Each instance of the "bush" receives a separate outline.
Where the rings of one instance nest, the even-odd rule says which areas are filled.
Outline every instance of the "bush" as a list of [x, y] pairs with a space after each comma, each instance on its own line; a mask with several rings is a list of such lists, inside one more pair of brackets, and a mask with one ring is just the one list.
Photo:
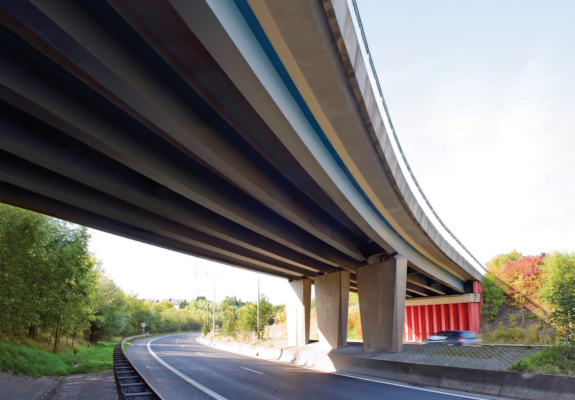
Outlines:
[[519, 327], [516, 326], [511, 328], [508, 331], [508, 337], [514, 342], [520, 341], [524, 338], [525, 334], [524, 335], [524, 330]]
[[204, 337], [208, 335], [210, 333], [210, 329], [208, 325], [206, 324], [205, 323], [202, 327], [202, 333]]
[[526, 357], [510, 367], [510, 369], [523, 372], [554, 374], [564, 374], [571, 375], [575, 374], [575, 348], [563, 345], [555, 345], [557, 346], [547, 347]]
[[517, 326], [517, 322], [518, 316], [517, 314], [513, 314], [509, 316], [509, 322], [511, 327], [515, 327]]
[[537, 342], [539, 338], [538, 331], [539, 327], [535, 324], [526, 329], [526, 342], [529, 343], [535, 343]]
[[484, 300], [484, 305], [481, 313], [488, 315], [488, 320], [493, 321], [498, 314], [500, 308], [503, 304], [506, 298], [505, 290], [497, 285], [496, 279], [493, 275], [488, 273], [484, 278], [482, 285], [483, 290], [481, 294]]

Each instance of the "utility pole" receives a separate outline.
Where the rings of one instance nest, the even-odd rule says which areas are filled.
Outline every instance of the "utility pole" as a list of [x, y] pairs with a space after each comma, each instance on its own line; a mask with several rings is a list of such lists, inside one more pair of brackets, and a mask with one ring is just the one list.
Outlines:
[[[213, 314], [212, 329], [215, 336], [215, 319], [216, 297], [216, 275], [223, 275], [223, 273], [219, 274], [214, 274], [202, 271], [196, 271], [207, 275], [212, 275], [214, 280], [214, 285], [213, 302]], [[209, 306], [207, 303], [207, 314], [206, 321], [208, 327], [209, 325]], [[206, 302], [209, 303], [208, 297], [209, 293], [206, 293]]]
[[206, 296], [206, 326], [209, 327], [209, 301]]
[[257, 274], [258, 278], [258, 288], [257, 307], [257, 329], [258, 339], [260, 339], [260, 281], [259, 277], [260, 278], [259, 274]]

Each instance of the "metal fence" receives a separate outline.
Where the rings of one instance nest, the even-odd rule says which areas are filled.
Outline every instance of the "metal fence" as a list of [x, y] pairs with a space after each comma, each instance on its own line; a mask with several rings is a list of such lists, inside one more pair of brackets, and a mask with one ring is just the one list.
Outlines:
[[146, 336], [148, 335], [138, 335], [118, 341], [113, 350], [114, 372], [115, 382], [119, 400], [161, 400], [161, 397], [153, 391], [146, 381], [136, 370], [126, 356], [123, 346], [126, 341]]

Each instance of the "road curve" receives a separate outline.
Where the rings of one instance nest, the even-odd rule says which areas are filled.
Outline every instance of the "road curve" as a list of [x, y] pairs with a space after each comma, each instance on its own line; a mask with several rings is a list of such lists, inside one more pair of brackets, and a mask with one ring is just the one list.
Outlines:
[[131, 362], [164, 400], [173, 399], [307, 399], [396, 399], [400, 400], [417, 399], [435, 400], [482, 399], [475, 395], [466, 396], [444, 393], [439, 391], [392, 385], [376, 381], [365, 380], [334, 374], [320, 372], [289, 365], [267, 361], [227, 352], [202, 345], [196, 342], [197, 334], [181, 334], [145, 339], [138, 341], [128, 347], [127, 354]]

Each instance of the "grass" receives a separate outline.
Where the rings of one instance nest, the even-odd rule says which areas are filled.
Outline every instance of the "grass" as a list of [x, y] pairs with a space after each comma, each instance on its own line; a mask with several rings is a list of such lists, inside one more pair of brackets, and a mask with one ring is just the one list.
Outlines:
[[505, 329], [502, 324], [494, 330], [495, 331], [483, 333], [482, 338], [485, 344], [515, 344], [538, 345], [550, 345], [558, 342], [558, 338], [554, 329], [548, 328], [544, 329], [537, 325], [532, 325], [527, 328], [521, 328], [517, 326]]
[[21, 374], [34, 377], [46, 376], [58, 376], [98, 372], [113, 368], [112, 354], [116, 341], [112, 340], [88, 347], [81, 344], [77, 346], [78, 353], [75, 358], [72, 348], [68, 348], [56, 354], [40, 347], [8, 342], [0, 342], [0, 369], [15, 374]]
[[[32, 340], [8, 341], [0, 341], [0, 370], [10, 372], [16, 375], [20, 374], [33, 377], [48, 376], [60, 376], [99, 372], [113, 368], [113, 349], [119, 338], [90, 345], [90, 349], [83, 343], [75, 343], [74, 347], [78, 350], [78, 354], [74, 357], [74, 349], [62, 343], [61, 350], [54, 354], [51, 345], [44, 343], [39, 343]], [[150, 336], [162, 336], [166, 333], [157, 333]], [[128, 345], [141, 338], [139, 338], [125, 343]]]
[[355, 326], [350, 330], [348, 330], [347, 338], [350, 339], [362, 339], [362, 337], [358, 336], [356, 331]]
[[510, 367], [509, 369], [516, 371], [543, 374], [557, 374], [575, 376], [575, 348], [567, 345], [557, 345], [545, 348], [540, 351], [533, 353]]

